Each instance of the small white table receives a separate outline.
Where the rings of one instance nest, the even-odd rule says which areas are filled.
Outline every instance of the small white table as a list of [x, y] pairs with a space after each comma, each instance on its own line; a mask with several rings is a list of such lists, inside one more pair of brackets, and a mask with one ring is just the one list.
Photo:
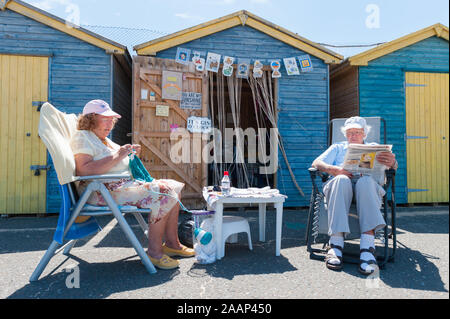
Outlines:
[[259, 205], [259, 240], [265, 242], [266, 210], [266, 204], [274, 204], [276, 211], [276, 248], [275, 255], [280, 256], [282, 227], [283, 205], [286, 196], [280, 195], [279, 196], [269, 197], [259, 197], [255, 196], [249, 197], [219, 197], [214, 204], [215, 213], [214, 218], [216, 250], [216, 258], [219, 259], [223, 258], [224, 254], [224, 250], [221, 244], [223, 216], [223, 210], [224, 204], [247, 204], [254, 203]]

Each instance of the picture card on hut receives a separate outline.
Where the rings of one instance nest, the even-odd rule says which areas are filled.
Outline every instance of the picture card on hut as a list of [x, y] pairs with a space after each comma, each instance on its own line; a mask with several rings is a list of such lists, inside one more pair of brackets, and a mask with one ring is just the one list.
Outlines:
[[238, 59], [237, 72], [236, 77], [239, 78], [248, 78], [250, 66], [250, 59]]
[[162, 71], [162, 98], [165, 99], [177, 100], [180, 101], [182, 96], [182, 73], [178, 72], [168, 71]]
[[254, 68], [261, 69], [262, 69], [264, 65], [262, 61], [262, 60], [261, 60], [258, 59], [254, 61]]
[[233, 73], [234, 67], [233, 69], [234, 58], [230, 56], [225, 56], [223, 59], [223, 67], [222, 72], [224, 76], [229, 76], [233, 75]]
[[192, 61], [195, 62], [195, 60], [196, 60], [201, 58], [202, 52], [194, 50], [193, 52], [192, 50]]
[[156, 108], [156, 116], [168, 117], [169, 115], [169, 106], [167, 105], [157, 105]]
[[232, 75], [234, 70], [233, 65], [235, 58], [233, 57], [225, 56], [224, 59], [223, 63], [223, 67], [222, 71], [223, 75], [228, 77]]
[[233, 65], [224, 65], [223, 68], [222, 72], [224, 76], [230, 77], [233, 73], [234, 67], [233, 69]]
[[141, 100], [147, 100], [148, 98], [148, 90], [146, 89], [141, 89]]
[[308, 55], [302, 55], [304, 56], [299, 56], [298, 58], [302, 72], [309, 72], [313, 70], [313, 67], [310, 56]]
[[224, 56], [223, 64], [226, 65], [232, 65], [234, 62], [235, 58], [233, 57], [228, 56]]
[[211, 130], [211, 119], [210, 119], [206, 117], [202, 117], [190, 116], [187, 120], [187, 124], [186, 128], [189, 132], [194, 133], [209, 133]]
[[180, 48], [180, 46], [177, 50], [175, 61], [178, 63], [185, 64], [185, 65], [189, 64], [191, 51], [190, 49]]
[[256, 78], [261, 78], [263, 76], [263, 72], [262, 67], [263, 69], [263, 64], [261, 60], [255, 60], [254, 62], [253, 73], [253, 77]]
[[272, 71], [272, 78], [279, 78], [281, 77], [281, 73], [280, 71], [281, 65], [280, 60], [272, 60], [271, 59], [270, 64]]
[[203, 71], [205, 66], [205, 59], [201, 57], [204, 53], [199, 51], [194, 51], [192, 52], [193, 58], [192, 56], [192, 61], [196, 67], [196, 70], [199, 71]]
[[206, 61], [206, 70], [208, 71], [215, 72], [217, 73], [219, 69], [221, 56], [220, 54], [212, 53], [213, 52], [208, 52], [207, 58]]
[[196, 70], [199, 71], [204, 71], [205, 67], [205, 60], [204, 58], [200, 58], [195, 64], [196, 66]]
[[290, 57], [292, 58], [285, 58], [283, 59], [288, 76], [289, 75], [299, 75], [300, 73], [300, 72], [297, 65], [296, 58], [294, 57]]
[[180, 108], [183, 109], [201, 109], [202, 103], [202, 93], [192, 92], [182, 92], [182, 98], [180, 102]]
[[253, 77], [256, 78], [261, 78], [263, 76], [263, 72], [262, 69], [255, 69], [254, 67], [253, 72]]

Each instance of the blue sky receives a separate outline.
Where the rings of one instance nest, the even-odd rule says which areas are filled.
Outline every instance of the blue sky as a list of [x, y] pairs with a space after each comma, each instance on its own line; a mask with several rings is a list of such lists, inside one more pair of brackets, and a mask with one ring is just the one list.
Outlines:
[[[27, 2], [62, 18], [82, 25], [111, 26], [116, 27], [139, 28], [154, 30], [160, 35], [169, 34], [244, 9], [315, 42], [336, 45], [359, 45], [379, 43], [389, 41], [439, 22], [447, 26], [449, 25], [449, 5], [447, 0], [343, 0], [338, 2], [329, 0], [316, 1], [294, 0], [196, 0], [192, 1], [170, 0], [131, 0], [127, 1], [109, 0], [25, 0]], [[338, 48], [328, 47], [334, 51], [347, 57], [370, 48]]]

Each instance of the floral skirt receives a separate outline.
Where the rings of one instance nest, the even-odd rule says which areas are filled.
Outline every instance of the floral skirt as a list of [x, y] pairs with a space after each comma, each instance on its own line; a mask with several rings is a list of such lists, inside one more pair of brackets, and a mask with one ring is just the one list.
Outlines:
[[[146, 182], [135, 180], [123, 179], [119, 181], [106, 183], [104, 184], [117, 204], [123, 206], [135, 206], [139, 208], [152, 209], [149, 218], [149, 223], [155, 223], [159, 221], [177, 205], [180, 194], [185, 184], [171, 179], [155, 179], [151, 182]], [[90, 196], [87, 202], [88, 204], [100, 206], [108, 205], [99, 191], [95, 191]], [[81, 181], [77, 189], [80, 196], [90, 182]], [[168, 194], [169, 196], [160, 194]]]

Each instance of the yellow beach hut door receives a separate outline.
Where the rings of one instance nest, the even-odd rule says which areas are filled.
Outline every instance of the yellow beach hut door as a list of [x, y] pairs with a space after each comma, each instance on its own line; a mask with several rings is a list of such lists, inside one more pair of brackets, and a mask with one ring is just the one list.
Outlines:
[[40, 57], [5, 55], [0, 55], [0, 186], [0, 214], [12, 214], [45, 213], [46, 207], [46, 170], [31, 170], [32, 166], [45, 166], [47, 162], [45, 145], [41, 142], [38, 133], [39, 114], [38, 109], [40, 102], [48, 100], [48, 57]]
[[449, 146], [448, 142], [449, 136], [449, 73], [425, 73], [407, 72], [405, 76], [406, 84], [406, 112], [407, 170], [408, 203], [449, 202]]

